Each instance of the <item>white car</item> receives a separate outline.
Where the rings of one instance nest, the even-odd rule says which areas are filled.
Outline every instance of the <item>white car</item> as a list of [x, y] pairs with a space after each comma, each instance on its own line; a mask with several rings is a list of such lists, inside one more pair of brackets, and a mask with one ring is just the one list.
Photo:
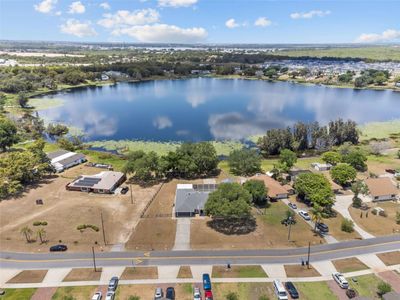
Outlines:
[[92, 300], [101, 300], [102, 298], [102, 293], [100, 292], [96, 292], [91, 299]]
[[301, 217], [307, 221], [310, 221], [311, 219], [311, 218], [308, 213], [309, 212], [303, 211], [305, 210], [301, 210], [298, 212]]
[[111, 291], [108, 291], [106, 295], [106, 296], [105, 300], [114, 300], [115, 296], [115, 293]]
[[347, 281], [344, 276], [340, 273], [338, 272], [336, 272], [332, 274], [333, 279], [335, 280], [340, 287], [344, 289], [348, 289], [349, 285]]
[[201, 293], [199, 288], [194, 288], [193, 298], [194, 300], [198, 300], [201, 299]]

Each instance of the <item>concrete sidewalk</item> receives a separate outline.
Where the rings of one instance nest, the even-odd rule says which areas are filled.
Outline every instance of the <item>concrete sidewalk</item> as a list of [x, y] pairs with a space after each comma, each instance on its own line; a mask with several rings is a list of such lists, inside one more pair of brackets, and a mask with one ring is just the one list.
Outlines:
[[174, 245], [173, 250], [190, 250], [190, 235], [191, 219], [189, 218], [177, 218], [175, 241]]

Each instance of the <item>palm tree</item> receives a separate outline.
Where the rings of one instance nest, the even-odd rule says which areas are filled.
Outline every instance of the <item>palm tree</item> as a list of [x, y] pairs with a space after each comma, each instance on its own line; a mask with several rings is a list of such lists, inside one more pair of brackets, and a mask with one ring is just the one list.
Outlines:
[[316, 232], [317, 223], [319, 223], [321, 221], [322, 217], [322, 209], [319, 205], [315, 204], [314, 204], [313, 208], [310, 211], [311, 216], [313, 221], [315, 225], [314, 228], [314, 232]]
[[39, 228], [37, 231], [37, 235], [39, 238], [42, 244], [46, 241], [46, 232], [44, 228]]
[[31, 236], [33, 232], [32, 231], [28, 226], [24, 226], [26, 227], [21, 228], [20, 233], [24, 235], [26, 239], [26, 240], [28, 244], [31, 240]]

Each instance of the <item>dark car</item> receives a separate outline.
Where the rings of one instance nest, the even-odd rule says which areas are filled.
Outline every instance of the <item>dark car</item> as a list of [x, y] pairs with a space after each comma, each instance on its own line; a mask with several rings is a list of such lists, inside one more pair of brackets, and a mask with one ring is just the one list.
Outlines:
[[68, 249], [66, 245], [58, 244], [60, 245], [55, 245], [50, 247], [50, 251], [53, 252], [57, 252], [66, 251]]
[[168, 287], [166, 290], [166, 297], [164, 298], [171, 300], [175, 300], [175, 291], [173, 287]]
[[293, 209], [297, 209], [297, 205], [295, 203], [289, 202], [288, 206], [292, 208]]
[[317, 223], [317, 228], [318, 228], [320, 232], [324, 233], [328, 233], [329, 232], [329, 228], [326, 224], [322, 223]]
[[348, 289], [347, 291], [346, 289], [346, 294], [349, 299], [351, 299], [357, 297], [357, 292], [353, 289]]
[[119, 277], [112, 277], [109, 282], [108, 288], [108, 292], [109, 291], [115, 292], [118, 286], [119, 279], [117, 278]]
[[297, 290], [292, 282], [286, 282], [285, 285], [285, 287], [288, 292], [293, 299], [298, 299], [299, 297], [298, 291]]
[[129, 187], [126, 186], [121, 189], [121, 194], [125, 194], [129, 191]]

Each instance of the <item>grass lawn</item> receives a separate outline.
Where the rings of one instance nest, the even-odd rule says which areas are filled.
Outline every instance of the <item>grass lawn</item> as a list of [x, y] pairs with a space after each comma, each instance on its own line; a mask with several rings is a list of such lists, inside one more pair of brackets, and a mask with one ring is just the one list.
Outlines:
[[20, 289], [4, 289], [5, 293], [5, 295], [1, 296], [0, 297], [1, 300], [12, 300], [29, 299], [31, 298], [37, 289], [33, 288], [24, 288]]
[[193, 278], [190, 266], [181, 266], [178, 273], [177, 278]]
[[338, 213], [336, 217], [328, 218], [324, 218], [322, 222], [329, 226], [329, 233], [335, 238], [340, 241], [344, 240], [357, 239], [361, 239], [360, 235], [355, 231], [348, 233], [341, 230], [341, 224], [344, 217]]
[[302, 266], [299, 264], [295, 264], [297, 265], [284, 265], [284, 267], [287, 277], [312, 277], [319, 276], [322, 275], [311, 266], [309, 267], [311, 268], [307, 268], [307, 266]]
[[361, 218], [361, 210], [351, 207], [349, 209], [350, 214], [356, 223], [365, 230], [370, 233], [376, 236], [388, 235], [396, 232], [400, 232], [400, 225], [396, 223], [395, 216], [396, 218], [396, 212], [400, 210], [400, 204], [392, 202], [381, 202], [383, 203], [369, 204], [373, 207], [378, 206], [384, 209], [388, 215], [387, 217], [372, 214], [370, 209], [366, 218], [366, 212], [363, 212], [363, 216]]
[[47, 273], [47, 270], [24, 270], [19, 273], [7, 282], [8, 283], [41, 283]]
[[393, 251], [395, 252], [390, 252], [377, 254], [378, 257], [387, 265], [393, 265], [400, 264], [400, 251]]
[[122, 169], [126, 162], [126, 160], [117, 155], [116, 155], [109, 153], [97, 151], [87, 150], [80, 150], [82, 151], [77, 151], [86, 155], [89, 161], [95, 163], [110, 164], [113, 166], [114, 170], [118, 171], [122, 170]]
[[214, 283], [213, 286], [213, 291], [214, 299], [226, 299], [227, 294], [231, 292], [235, 293], [238, 297], [238, 299], [243, 300], [258, 300], [262, 296], [270, 297], [268, 299], [276, 299], [273, 288], [272, 283]]
[[381, 139], [390, 137], [390, 135], [398, 133], [400, 133], [400, 120], [391, 120], [393, 121], [379, 122], [371, 122], [364, 125], [358, 126], [361, 131], [361, 135], [360, 137], [361, 141], [364, 140], [368, 140], [372, 138], [374, 138]]
[[300, 299], [310, 300], [319, 299], [330, 300], [334, 300], [338, 299], [333, 293], [330, 289], [326, 282], [298, 282], [294, 283], [300, 295]]
[[234, 265], [236, 266], [231, 266], [231, 269], [227, 270], [226, 266], [213, 266], [212, 273], [212, 277], [215, 278], [258, 278], [267, 277], [267, 275], [264, 271], [259, 265], [254, 265], [244, 266]]
[[349, 283], [350, 287], [356, 290], [360, 296], [370, 297], [371, 298], [376, 299], [380, 299], [377, 294], [377, 286], [382, 280], [377, 277], [373, 274], [370, 274], [366, 275], [353, 277], [357, 279], [357, 282], [353, 282], [352, 278], [348, 278]]
[[52, 300], [61, 300], [68, 299], [65, 297], [72, 297], [72, 299], [77, 300], [85, 300], [90, 299], [97, 290], [99, 288], [96, 286], [79, 286], [75, 287], [59, 287], [56, 291], [52, 298]]
[[368, 269], [368, 267], [363, 263], [361, 261], [354, 257], [350, 258], [342, 259], [340, 259], [332, 261], [332, 262], [337, 270], [338, 271], [342, 273], [352, 272], [362, 270]]
[[121, 279], [124, 280], [145, 279], [158, 279], [158, 271], [157, 267], [126, 267], [121, 276]]
[[76, 268], [71, 270], [68, 274], [63, 280], [64, 282], [79, 281], [96, 281], [100, 280], [102, 269], [103, 268], [97, 268], [97, 272], [95, 272], [93, 268]]

